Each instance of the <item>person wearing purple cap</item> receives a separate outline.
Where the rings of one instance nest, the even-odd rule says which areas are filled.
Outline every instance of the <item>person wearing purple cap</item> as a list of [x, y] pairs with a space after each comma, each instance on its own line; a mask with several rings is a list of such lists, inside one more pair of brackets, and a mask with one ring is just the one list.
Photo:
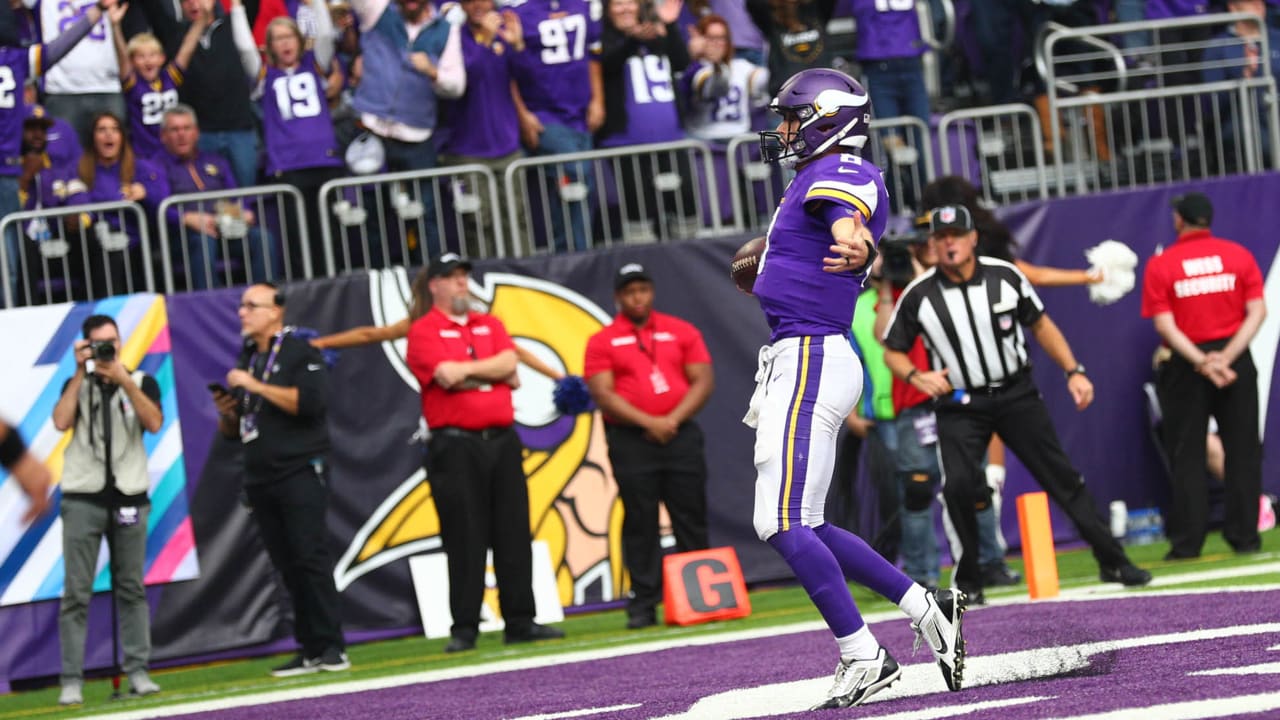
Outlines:
[[824, 520], [824, 505], [832, 477], [837, 435], [861, 394], [863, 370], [848, 337], [862, 278], [877, 259], [875, 246], [891, 212], [880, 170], [861, 156], [869, 137], [872, 105], [860, 83], [833, 69], [808, 69], [784, 82], [770, 106], [782, 119], [776, 130], [760, 133], [763, 160], [795, 167], [797, 174], [783, 195], [771, 224], [753, 288], [771, 330], [771, 344], [760, 350], [756, 389], [744, 422], [757, 429], [754, 456], [757, 473], [754, 525], [757, 532], [789, 565], [835, 636], [840, 658], [832, 684], [818, 709], [859, 705], [900, 678], [900, 665], [871, 633], [849, 592], [846, 580], [856, 581], [897, 604], [911, 619], [915, 630], [930, 647], [949, 690], [961, 689], [966, 649], [960, 627], [965, 595], [951, 590], [928, 592], [855, 535]]
[[1216, 419], [1226, 458], [1224, 484], [1226, 488], [1223, 537], [1237, 553], [1257, 552], [1261, 546], [1257, 528], [1262, 479], [1257, 377], [1249, 346], [1266, 316], [1263, 279], [1255, 258], [1244, 246], [1212, 235], [1213, 205], [1206, 195], [1192, 191], [1173, 200], [1173, 221], [1177, 242], [1149, 260], [1144, 273], [1142, 315], [1153, 320], [1156, 331], [1173, 354], [1157, 374], [1156, 384], [1163, 415], [1161, 433], [1171, 468], [1172, 506], [1167, 525], [1171, 548], [1165, 559], [1199, 558], [1207, 530], [1209, 512], [1205, 437], [1210, 416]]

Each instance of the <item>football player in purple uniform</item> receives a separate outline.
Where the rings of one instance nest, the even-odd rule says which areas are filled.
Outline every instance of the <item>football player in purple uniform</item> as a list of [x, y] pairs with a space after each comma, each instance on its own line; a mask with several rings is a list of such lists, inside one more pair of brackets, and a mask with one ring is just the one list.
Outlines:
[[166, 63], [163, 46], [152, 33], [140, 33], [132, 37], [126, 45], [122, 23], [128, 8], [128, 3], [114, 7], [109, 13], [120, 71], [120, 82], [130, 123], [131, 141], [138, 156], [151, 159], [161, 151], [160, 126], [164, 111], [178, 104], [179, 97], [178, 90], [201, 37], [213, 20], [213, 14], [207, 10], [200, 12], [185, 35], [181, 45], [172, 62]]
[[868, 94], [855, 80], [835, 70], [814, 68], [798, 72], [783, 84], [770, 107], [783, 118], [775, 131], [761, 132], [762, 159], [795, 167], [797, 174], [781, 198], [769, 229], [753, 290], [772, 330], [770, 344], [761, 350], [756, 389], [745, 422], [757, 429], [754, 457], [757, 471], [754, 523], [758, 535], [782, 555], [833, 632], [841, 654], [832, 686], [816, 709], [858, 705], [899, 678], [900, 667], [866, 627], [845, 582], [852, 579], [896, 603], [911, 619], [918, 636], [929, 644], [950, 690], [961, 687], [964, 653], [961, 623], [964, 595], [954, 590], [929, 591], [906, 576], [856, 535], [824, 521], [824, 504], [832, 475], [837, 435], [861, 394], [863, 372], [848, 336], [861, 279], [876, 257], [875, 243], [884, 230], [890, 209], [880, 169], [859, 156], [868, 138], [871, 108]]

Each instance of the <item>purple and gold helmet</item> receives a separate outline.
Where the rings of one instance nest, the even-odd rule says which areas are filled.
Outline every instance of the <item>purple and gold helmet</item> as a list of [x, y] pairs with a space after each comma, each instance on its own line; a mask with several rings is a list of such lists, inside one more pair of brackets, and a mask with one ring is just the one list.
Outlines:
[[793, 117], [800, 121], [798, 128], [786, 137], [775, 131], [760, 132], [762, 161], [790, 166], [801, 164], [837, 145], [859, 155], [868, 138], [872, 107], [869, 95], [857, 81], [840, 71], [824, 68], [811, 68], [797, 73], [784, 83], [769, 108], [785, 118]]

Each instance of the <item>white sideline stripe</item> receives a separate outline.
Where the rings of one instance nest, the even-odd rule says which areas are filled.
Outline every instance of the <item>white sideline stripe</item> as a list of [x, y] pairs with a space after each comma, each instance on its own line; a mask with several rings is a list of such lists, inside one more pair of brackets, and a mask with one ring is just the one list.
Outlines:
[[619, 712], [639, 707], [642, 707], [640, 703], [626, 704], [597, 708], [591, 708], [554, 713], [524, 716], [512, 720], [556, 720], [560, 718], [568, 718], [599, 715], [599, 714]]
[[1270, 674], [1280, 674], [1280, 662], [1274, 662], [1241, 667], [1229, 668], [1190, 672], [1189, 675], [1202, 676], [1239, 675]]
[[[672, 636], [681, 630], [669, 629], [667, 637], [648, 642], [524, 658], [360, 680], [299, 687], [283, 687], [279, 690], [185, 703], [159, 705], [155, 707], [86, 716], [89, 720], [140, 720], [175, 717], [220, 710], [405, 686], [415, 684], [597, 660], [684, 647], [702, 646], [821, 630], [827, 627], [821, 619], [784, 625], [696, 636]], [[1084, 602], [1114, 598], [1102, 585], [1092, 585], [1063, 592], [1065, 597], [1040, 602]], [[1135, 593], [1133, 597], [1155, 597], [1222, 593], [1221, 589], [1202, 588], [1185, 590], [1158, 590]], [[1242, 577], [1280, 570], [1280, 562], [1258, 566], [1244, 566], [1228, 570], [1230, 577]], [[1219, 579], [1224, 571], [1215, 570], [1177, 575], [1179, 582], [1195, 582], [1205, 579]], [[905, 618], [899, 610], [890, 610], [863, 615], [867, 624]], [[1028, 597], [988, 598], [988, 607], [1031, 603]], [[1280, 590], [1280, 583], [1233, 588], [1231, 592], [1272, 592]], [[982, 611], [985, 607], [974, 607], [970, 611]]]
[[[1163, 720], [1197, 720], [1205, 718], [1225, 717], [1245, 713], [1254, 713], [1280, 709], [1280, 692], [1273, 692], [1229, 698], [1217, 698], [1206, 700], [1178, 702], [1141, 708], [1141, 714], [1146, 717], [1154, 717]], [[1135, 708], [1125, 708], [1107, 712], [1084, 715], [1062, 716], [1053, 720], [1132, 720], [1135, 716]]]

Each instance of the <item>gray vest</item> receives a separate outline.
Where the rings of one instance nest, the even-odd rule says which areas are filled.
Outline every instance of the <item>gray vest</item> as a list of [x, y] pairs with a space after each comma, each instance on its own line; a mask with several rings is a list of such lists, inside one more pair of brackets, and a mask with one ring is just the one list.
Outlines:
[[[104, 395], [89, 377], [82, 382], [79, 393], [77, 417], [72, 437], [65, 451], [61, 485], [64, 493], [91, 494], [101, 492], [105, 486], [105, 451], [102, 404]], [[111, 465], [117, 489], [125, 495], [136, 495], [148, 491], [147, 457], [143, 441], [144, 430], [126, 393], [118, 388], [109, 402], [109, 417], [112, 424], [111, 441]], [[136, 370], [131, 377], [140, 387], [144, 373]]]

